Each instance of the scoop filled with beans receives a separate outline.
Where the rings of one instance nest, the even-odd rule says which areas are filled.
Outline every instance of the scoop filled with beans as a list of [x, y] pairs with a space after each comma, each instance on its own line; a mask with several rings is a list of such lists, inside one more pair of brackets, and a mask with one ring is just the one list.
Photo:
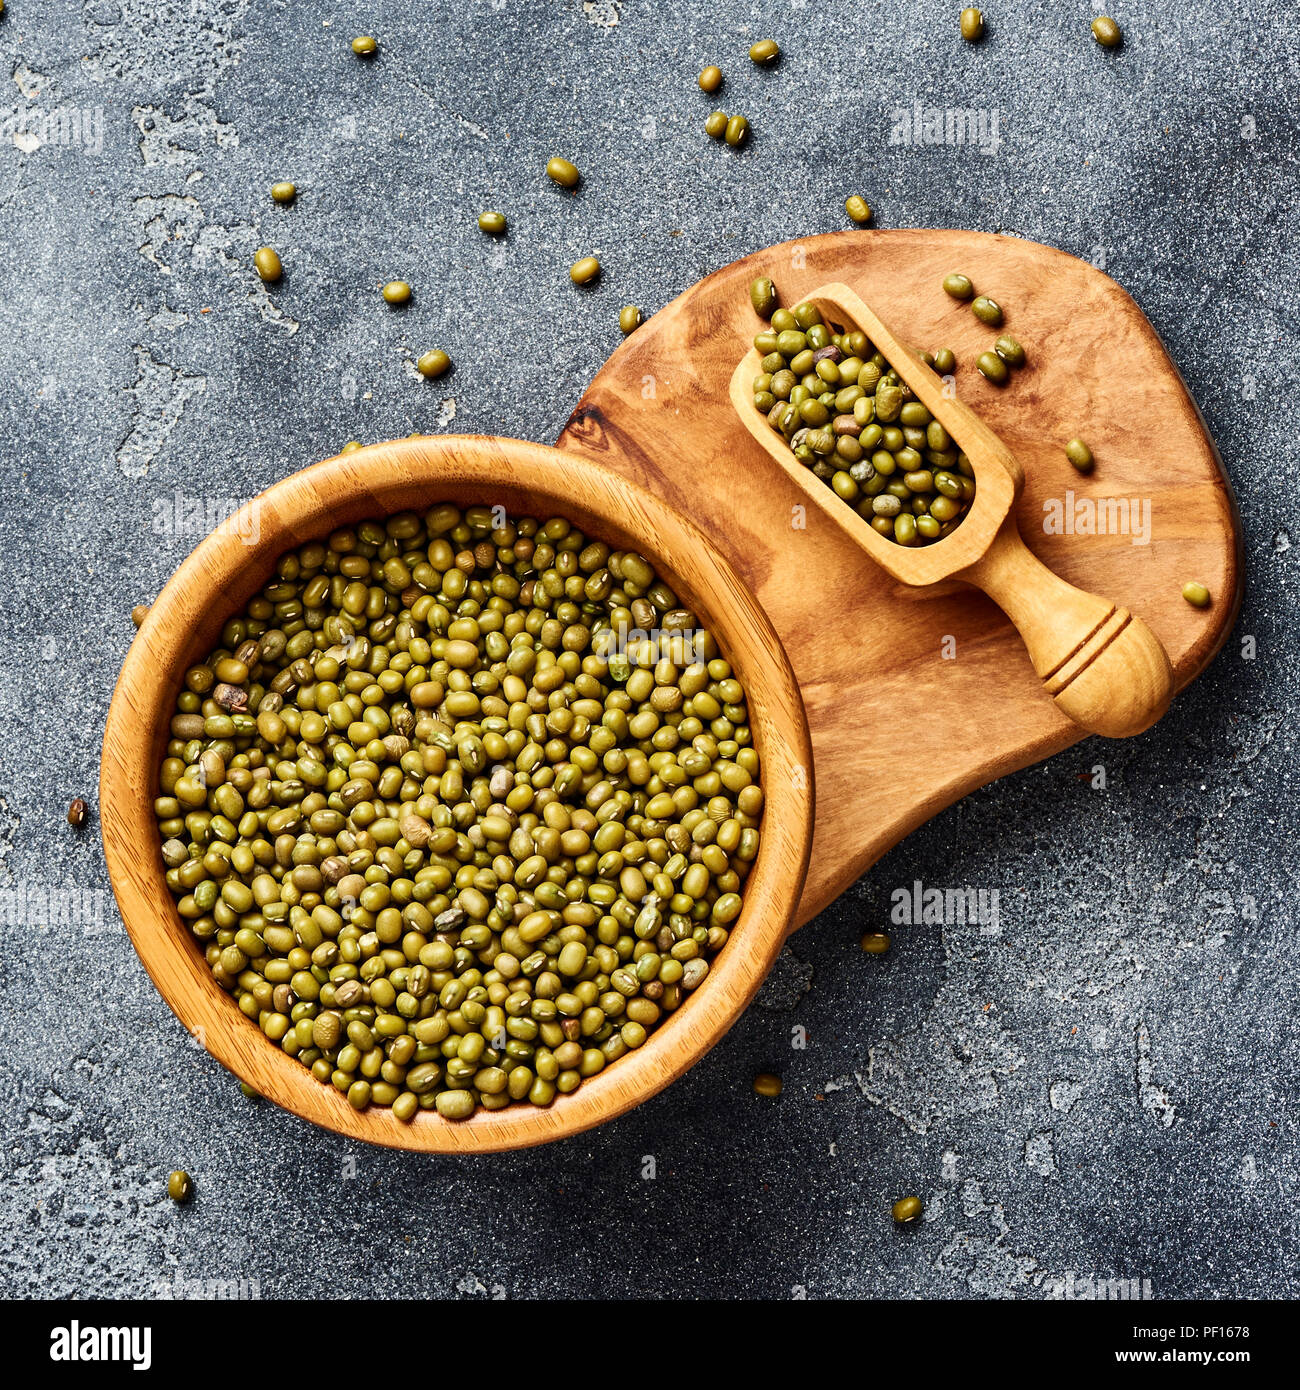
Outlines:
[[167, 882], [216, 979], [266, 1037], [358, 1108], [387, 1105], [405, 1123], [429, 1109], [452, 1121], [519, 1102], [544, 1107], [636, 1048], [703, 983], [741, 913], [745, 880], [758, 852], [763, 796], [743, 688], [709, 633], [643, 556], [585, 536], [564, 519], [509, 518], [502, 508], [439, 506], [346, 528], [283, 555], [270, 582], [222, 632], [219, 646], [184, 675], [154, 801]]
[[[861, 331], [839, 332], [825, 322], [815, 304], [803, 303], [792, 309], [772, 308], [769, 327], [755, 337], [754, 346], [762, 356], [761, 371], [753, 380], [753, 404], [787, 442], [794, 456], [885, 538], [906, 546], [924, 546], [944, 538], [962, 519], [975, 496], [974, 470], [967, 456]], [[776, 297], [770, 281], [757, 281], [750, 295], [757, 310], [770, 307]], [[950, 349], [922, 358], [943, 376], [956, 368]]]

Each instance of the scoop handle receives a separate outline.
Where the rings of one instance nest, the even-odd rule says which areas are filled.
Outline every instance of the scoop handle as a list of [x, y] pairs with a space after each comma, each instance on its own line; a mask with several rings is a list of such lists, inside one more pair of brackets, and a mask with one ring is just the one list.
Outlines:
[[980, 588], [1001, 607], [1020, 632], [1036, 672], [1062, 712], [1082, 728], [1105, 737], [1126, 737], [1145, 731], [1165, 713], [1173, 693], [1173, 672], [1164, 646], [1144, 622], [1113, 602], [1068, 584], [1033, 555], [1024, 544], [1013, 516], [1009, 516], [980, 560], [962, 572], [961, 577]]

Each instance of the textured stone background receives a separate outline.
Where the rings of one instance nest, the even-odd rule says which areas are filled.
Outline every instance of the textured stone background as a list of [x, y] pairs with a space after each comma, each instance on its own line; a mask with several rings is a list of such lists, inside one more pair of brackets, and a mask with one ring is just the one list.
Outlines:
[[[0, 24], [0, 325], [0, 434], [6, 445], [0, 597], [0, 885], [13, 889], [107, 886], [94, 824], [74, 835], [62, 821], [68, 799], [95, 786], [101, 725], [136, 603], [154, 595], [192, 542], [154, 533], [155, 505], [175, 496], [245, 496], [354, 439], [453, 429], [552, 440], [615, 340], [619, 304], [658, 308], [705, 273], [767, 243], [841, 227], [844, 193], [865, 192], [882, 226], [943, 225], [1012, 231], [1091, 258], [1098, 251], [1162, 333], [1218, 439], [1245, 518], [1250, 584], [1238, 636], [1156, 730], [1131, 744], [1083, 746], [966, 799], [903, 844], [796, 941], [761, 1000], [692, 1074], [626, 1119], [560, 1146], [487, 1161], [454, 1162], [359, 1149], [242, 1094], [160, 1003], [108, 902], [73, 926], [0, 926], [0, 1063], [5, 1137], [0, 1195], [0, 1286], [13, 1293], [144, 1295], [175, 1280], [241, 1281], [264, 1294], [582, 1295], [1051, 1296], [1070, 1274], [1148, 1278], [1155, 1296], [1297, 1293], [1295, 713], [1297, 707], [1295, 413], [1299, 12], [1291, 0], [1122, 2], [1126, 48], [1105, 54], [1087, 36], [1088, 4], [988, 2], [989, 39], [973, 49], [956, 37], [957, 0], [882, 7], [831, 0], [804, 3], [423, 0], [324, 7], [243, 0], [12, 0]], [[933, 927], [900, 932], [888, 957], [864, 957], [856, 940], [912, 878], [1000, 889], [1003, 935]], [[919, 98], [928, 105], [997, 107], [1004, 143], [997, 156], [888, 147], [889, 109]], [[757, 137], [739, 158], [705, 143], [695, 72], [716, 58]], [[70, 109], [102, 111], [102, 148], [77, 147], [32, 118]], [[560, 148], [588, 174], [577, 204], [559, 198], [538, 171]], [[435, 386], [414, 378], [411, 359], [434, 342], [452, 350], [459, 370]], [[262, 241], [281, 248], [288, 275], [269, 297], [247, 269]], [[592, 249], [606, 262], [604, 285], [578, 296], [562, 267]], [[409, 313], [385, 312], [373, 286], [399, 272], [418, 287]], [[481, 206], [506, 207], [515, 235], [497, 246], [471, 225]], [[908, 1190], [926, 1199], [925, 1223], [894, 1231], [887, 1206]], [[199, 1198], [178, 1212], [161, 1183], [177, 1163], [195, 1175]], [[747, 44], [770, 32], [788, 53], [778, 72], [752, 69]], [[787, 1081], [775, 1105], [749, 1094], [753, 1072], [774, 1066]], [[281, 176], [297, 179], [298, 206], [274, 208], [265, 189]], [[355, 32], [376, 33], [383, 56], [365, 65], [346, 46]], [[1101, 760], [1110, 784], [1097, 792], [1078, 773]]]

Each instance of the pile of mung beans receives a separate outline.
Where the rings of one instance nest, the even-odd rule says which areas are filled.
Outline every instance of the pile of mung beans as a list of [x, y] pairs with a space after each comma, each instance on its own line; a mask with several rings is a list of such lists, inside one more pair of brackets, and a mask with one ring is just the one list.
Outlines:
[[[967, 456], [861, 331], [839, 332], [824, 322], [815, 304], [802, 303], [791, 309], [775, 308], [776, 292], [769, 280], [755, 281], [750, 300], [771, 325], [753, 339], [762, 358], [760, 373], [753, 380], [753, 404], [786, 441], [795, 457], [883, 536], [908, 548], [938, 541], [959, 525], [975, 496], [974, 470]], [[956, 366], [949, 349], [924, 359], [944, 376]]]
[[439, 506], [345, 529], [283, 555], [269, 584], [222, 630], [220, 646], [184, 676], [155, 801], [167, 881], [217, 980], [265, 1035], [359, 1108], [380, 1104], [407, 1123], [428, 1108], [451, 1120], [525, 1101], [543, 1107], [633, 1049], [703, 981], [741, 912], [743, 887], [758, 850], [763, 798], [744, 691], [710, 635], [642, 556], [587, 538], [565, 520], [508, 519], [500, 508]]

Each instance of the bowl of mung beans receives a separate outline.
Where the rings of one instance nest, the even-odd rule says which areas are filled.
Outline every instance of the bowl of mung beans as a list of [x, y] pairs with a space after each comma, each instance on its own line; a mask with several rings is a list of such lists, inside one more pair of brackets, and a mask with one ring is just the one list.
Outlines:
[[618, 477], [547, 447], [498, 439], [419, 437], [351, 452], [291, 476], [248, 504], [247, 516], [204, 540], [165, 587], [134, 638], [108, 714], [99, 811], [111, 881], [132, 941], [168, 1005], [211, 1053], [253, 1091], [316, 1123], [366, 1141], [432, 1152], [492, 1151], [548, 1142], [610, 1119], [668, 1085], [720, 1038], [762, 981], [793, 921], [812, 837], [811, 751], [799, 690], [776, 633], [735, 573], [690, 521]]

